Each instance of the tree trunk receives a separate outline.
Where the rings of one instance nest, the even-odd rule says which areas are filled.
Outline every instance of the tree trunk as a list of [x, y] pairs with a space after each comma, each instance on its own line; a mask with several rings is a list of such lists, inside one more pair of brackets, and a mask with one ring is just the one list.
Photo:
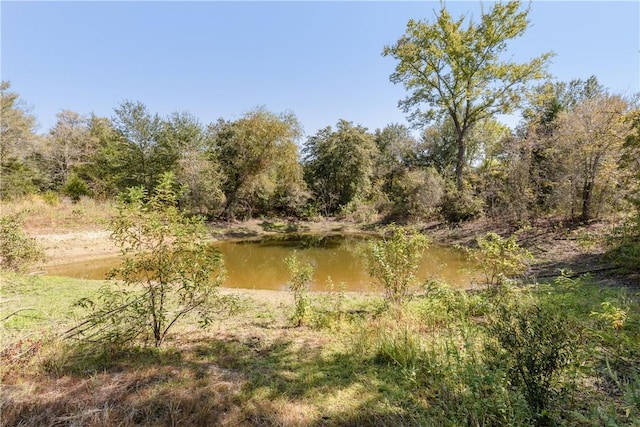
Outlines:
[[458, 150], [456, 166], [456, 180], [457, 190], [462, 193], [463, 187], [463, 172], [465, 156], [465, 147], [464, 143], [463, 136], [459, 131], [456, 138], [456, 142]]
[[584, 184], [583, 188], [582, 199], [582, 211], [581, 218], [583, 221], [587, 221], [591, 219], [592, 213], [592, 205], [594, 181], [589, 181]]

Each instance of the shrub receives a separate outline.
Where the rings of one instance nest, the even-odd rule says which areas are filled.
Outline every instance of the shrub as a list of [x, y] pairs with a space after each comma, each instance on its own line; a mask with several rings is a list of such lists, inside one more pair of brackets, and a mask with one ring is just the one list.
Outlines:
[[574, 344], [573, 328], [565, 315], [551, 307], [533, 303], [518, 303], [502, 301], [498, 304], [495, 315], [488, 325], [488, 333], [495, 341], [489, 344], [487, 350], [490, 359], [506, 365], [512, 384], [521, 389], [530, 408], [540, 424], [548, 422], [550, 398], [554, 395], [554, 381], [558, 375], [569, 363], [572, 357]]
[[393, 202], [392, 217], [410, 220], [419, 220], [428, 218], [432, 216], [437, 212], [437, 208], [440, 204], [444, 194], [444, 182], [442, 178], [433, 168], [423, 170], [410, 170], [401, 175], [394, 184], [391, 195]]
[[207, 325], [211, 320], [211, 315], [227, 301], [217, 295], [217, 289], [224, 279], [223, 261], [219, 253], [212, 249], [207, 240], [207, 234], [202, 217], [188, 217], [177, 208], [178, 195], [174, 188], [173, 173], [163, 174], [153, 195], [147, 199], [143, 188], [131, 188], [119, 201], [117, 214], [110, 222], [112, 237], [121, 248], [124, 259], [123, 266], [115, 270], [112, 275], [122, 280], [116, 286], [103, 288], [97, 301], [83, 300], [78, 303], [93, 310], [92, 314], [68, 334], [113, 344], [130, 344], [137, 338], [151, 338], [156, 346], [160, 346], [175, 323], [193, 311], [198, 314], [201, 325]]
[[448, 191], [444, 196], [440, 205], [440, 212], [446, 221], [452, 224], [456, 224], [474, 219], [480, 217], [483, 212], [483, 204], [482, 200], [472, 195], [467, 191]]
[[296, 326], [301, 326], [307, 322], [310, 310], [310, 302], [308, 296], [309, 286], [311, 282], [315, 268], [310, 264], [302, 265], [295, 252], [284, 260], [292, 276], [288, 283], [289, 289], [293, 292], [294, 300], [294, 313], [292, 319]]
[[89, 196], [91, 193], [88, 184], [81, 178], [74, 174], [69, 176], [62, 189], [63, 193], [70, 198], [75, 203], [79, 201], [83, 197]]
[[499, 285], [504, 284], [505, 280], [524, 275], [528, 270], [533, 257], [526, 249], [521, 248], [517, 242], [515, 234], [505, 239], [493, 232], [491, 232], [477, 238], [478, 249], [470, 251], [470, 256], [472, 260], [479, 264], [484, 273], [487, 285]]
[[380, 240], [370, 243], [366, 252], [369, 265], [369, 272], [372, 277], [380, 282], [384, 289], [386, 300], [393, 304], [401, 304], [407, 302], [411, 294], [411, 289], [416, 281], [415, 275], [419, 266], [424, 250], [429, 245], [426, 237], [415, 232], [409, 233], [397, 226], [391, 226], [389, 236], [385, 236]]
[[608, 237], [607, 242], [610, 249], [609, 255], [617, 265], [633, 271], [640, 271], [640, 212], [638, 212], [626, 220], [622, 225], [615, 227]]
[[24, 233], [22, 229], [22, 217], [23, 213], [10, 214], [0, 218], [0, 269], [11, 271], [24, 271], [29, 264], [39, 261], [44, 260], [44, 252], [35, 239], [31, 238]]

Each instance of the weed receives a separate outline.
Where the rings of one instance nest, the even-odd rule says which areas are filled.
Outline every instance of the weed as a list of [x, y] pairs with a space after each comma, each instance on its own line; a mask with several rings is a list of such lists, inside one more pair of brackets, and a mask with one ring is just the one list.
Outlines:
[[507, 367], [511, 383], [521, 388], [532, 412], [542, 425], [549, 420], [550, 398], [555, 394], [554, 381], [571, 360], [573, 355], [575, 338], [566, 316], [550, 307], [532, 301], [520, 302], [499, 303], [494, 317], [488, 327], [489, 336], [495, 340], [488, 344], [490, 349], [489, 356], [492, 361]]

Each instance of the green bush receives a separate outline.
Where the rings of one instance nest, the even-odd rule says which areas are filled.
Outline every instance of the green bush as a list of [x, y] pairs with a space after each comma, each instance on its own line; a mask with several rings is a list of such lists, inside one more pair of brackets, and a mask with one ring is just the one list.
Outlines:
[[285, 262], [292, 276], [288, 283], [289, 289], [293, 292], [294, 300], [294, 312], [292, 319], [295, 325], [299, 327], [308, 322], [311, 308], [308, 294], [309, 288], [315, 269], [311, 264], [307, 264], [303, 265], [298, 258], [296, 252], [285, 258]]
[[524, 275], [528, 271], [533, 258], [530, 252], [520, 247], [517, 241], [515, 234], [507, 238], [503, 238], [494, 232], [490, 232], [485, 235], [477, 238], [478, 249], [469, 251], [471, 260], [478, 264], [484, 272], [486, 282], [488, 286], [500, 285], [504, 284], [508, 279], [512, 279]]
[[483, 212], [483, 203], [481, 199], [473, 196], [467, 191], [448, 191], [443, 197], [439, 207], [440, 212], [446, 221], [452, 224], [456, 224], [474, 219], [480, 217]]
[[63, 193], [70, 198], [74, 203], [79, 201], [83, 197], [89, 196], [91, 193], [88, 184], [81, 178], [74, 174], [69, 176], [62, 189]]
[[424, 251], [428, 244], [428, 238], [416, 232], [407, 233], [401, 227], [391, 226], [389, 235], [370, 243], [366, 251], [370, 275], [381, 283], [384, 289], [386, 300], [393, 304], [405, 304], [411, 296], [412, 287], [417, 283], [415, 275], [419, 267]]
[[610, 249], [608, 256], [618, 265], [632, 271], [640, 271], [640, 212], [629, 218], [621, 225], [613, 229], [607, 238], [607, 242]]
[[173, 174], [167, 173], [161, 177], [153, 195], [147, 198], [143, 188], [132, 188], [120, 198], [117, 215], [109, 222], [113, 240], [121, 247], [124, 260], [122, 267], [114, 270], [113, 275], [121, 280], [114, 285], [103, 288], [97, 300], [81, 300], [79, 304], [92, 310], [92, 314], [68, 334], [111, 345], [129, 346], [137, 339], [152, 340], [156, 347], [161, 345], [176, 322], [191, 313], [197, 314], [201, 325], [208, 325], [213, 317], [228, 301], [217, 294], [217, 289], [224, 279], [225, 272], [221, 255], [210, 246], [203, 218], [198, 216], [189, 217], [177, 208], [178, 193], [174, 190], [175, 184]]
[[556, 392], [555, 384], [559, 375], [572, 359], [575, 346], [574, 330], [568, 318], [559, 310], [534, 302], [516, 301], [512, 299], [498, 303], [495, 314], [488, 325], [488, 333], [491, 340], [487, 346], [487, 356], [494, 365], [506, 367], [511, 383], [522, 391], [533, 414], [541, 425], [547, 423], [550, 418], [549, 412], [551, 399]]
[[44, 252], [36, 240], [26, 235], [22, 229], [22, 212], [17, 214], [7, 215], [0, 218], [0, 269], [10, 271], [24, 271], [30, 264], [44, 259]]

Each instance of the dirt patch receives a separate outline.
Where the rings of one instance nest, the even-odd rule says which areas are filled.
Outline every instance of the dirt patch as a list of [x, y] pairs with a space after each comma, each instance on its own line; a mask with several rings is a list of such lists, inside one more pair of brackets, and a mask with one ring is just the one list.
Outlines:
[[75, 262], [79, 262], [108, 257], [118, 255], [119, 249], [110, 238], [110, 232], [103, 230], [101, 231], [77, 231], [65, 233], [45, 234], [37, 234], [33, 236], [43, 247], [45, 252], [45, 263], [41, 266], [45, 267]]

